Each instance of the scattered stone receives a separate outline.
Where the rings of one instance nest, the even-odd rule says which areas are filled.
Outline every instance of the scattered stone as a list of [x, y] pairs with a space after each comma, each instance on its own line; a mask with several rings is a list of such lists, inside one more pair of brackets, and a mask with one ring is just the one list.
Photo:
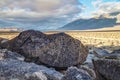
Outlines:
[[24, 61], [25, 58], [21, 55], [15, 52], [8, 51], [7, 49], [0, 49], [0, 60], [3, 60], [8, 58], [18, 60]]
[[4, 59], [6, 60], [0, 60], [0, 80], [4, 79], [7, 80], [62, 80], [60, 79], [64, 76], [62, 74], [54, 70], [52, 70], [48, 68], [41, 65], [37, 65], [33, 63], [28, 63], [18, 60], [8, 59]]
[[46, 76], [45, 77], [45, 73], [44, 75], [43, 73], [39, 71], [40, 72], [35, 72], [31, 74], [29, 74], [29, 73], [25, 75], [27, 78], [27, 80], [48, 80]]
[[97, 73], [98, 74], [105, 78], [105, 80], [120, 80], [119, 76], [120, 78], [120, 60], [110, 59], [94, 59], [93, 61], [95, 69]]
[[120, 54], [110, 54], [107, 56], [105, 56], [105, 59], [116, 59], [120, 60]]
[[68, 68], [68, 70], [66, 72], [66, 73], [62, 79], [63, 80], [92, 80], [92, 78], [90, 76], [85, 70], [76, 68], [77, 67], [72, 67]]
[[[85, 62], [82, 64], [83, 65], [87, 66], [92, 69], [94, 68], [92, 61], [92, 59], [96, 58], [95, 57], [94, 54], [88, 54], [88, 55]], [[81, 66], [81, 65], [80, 65], [80, 66]]]
[[2, 48], [3, 44], [1, 47], [1, 44], [5, 43], [9, 40], [8, 39], [2, 38], [0, 38], [0, 48]]
[[8, 39], [2, 38], [0, 38], [0, 44], [8, 41]]
[[[79, 40], [75, 39], [72, 37], [64, 33], [60, 33], [49, 35], [47, 35], [41, 32], [32, 30], [27, 30], [29, 31], [25, 31], [21, 33], [20, 34], [20, 35], [15, 38], [11, 40], [4, 44], [7, 44], [6, 48], [13, 51], [20, 53], [25, 56], [29, 61], [30, 58], [31, 62], [33, 59], [38, 62], [35, 63], [41, 64], [42, 63], [47, 65], [48, 66], [56, 67], [61, 68], [63, 68], [79, 64], [81, 64], [85, 61], [88, 54], [88, 50], [86, 48]], [[4, 47], [5, 49], [5, 46]]]
[[114, 51], [110, 53], [112, 54], [120, 54], [120, 49], [116, 50], [114, 50]]
[[95, 48], [97, 49], [93, 49], [95, 50], [93, 51], [95, 56], [99, 58], [104, 58], [104, 57], [109, 55], [109, 54], [106, 50], [99, 48]]
[[87, 71], [87, 73], [91, 76], [92, 80], [95, 80], [96, 78], [96, 76], [95, 71], [87, 66], [83, 65], [82, 65], [78, 67], [80, 68], [78, 69], [82, 69], [86, 71]]
[[94, 55], [99, 58], [112, 59], [120, 59], [120, 55], [119, 50], [116, 50], [111, 53], [108, 53], [106, 50], [102, 49], [98, 49], [100, 48], [94, 50]]
[[92, 59], [96, 58], [95, 57], [95, 55], [93, 54], [88, 54], [87, 58], [86, 59], [85, 63], [92, 63]]

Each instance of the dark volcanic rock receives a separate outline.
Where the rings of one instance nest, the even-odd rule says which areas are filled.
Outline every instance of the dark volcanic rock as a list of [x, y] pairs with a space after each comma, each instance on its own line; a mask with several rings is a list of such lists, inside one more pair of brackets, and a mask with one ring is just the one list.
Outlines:
[[94, 59], [93, 61], [95, 68], [95, 69], [97, 72], [98, 73], [106, 79], [104, 80], [120, 80], [120, 60], [108, 59]]
[[80, 69], [75, 68], [77, 67], [70, 67], [66, 72], [65, 76], [61, 79], [64, 80], [92, 80], [92, 79], [88, 73], [84, 70]]
[[[21, 52], [21, 47], [25, 45], [25, 44], [29, 44], [29, 42], [33, 42], [34, 45], [35, 41], [37, 43], [42, 43], [37, 45], [39, 45], [40, 46], [43, 42], [44, 44], [45, 39], [44, 41], [45, 37], [44, 39], [45, 36], [46, 35], [41, 32], [32, 30], [27, 30], [29, 31], [25, 31], [21, 33], [16, 37], [11, 40], [10, 40], [7, 42], [2, 44], [2, 47], [5, 48], [18, 52]], [[31, 46], [32, 46], [32, 45], [31, 44]]]
[[85, 61], [88, 54], [88, 51], [80, 41], [75, 39], [72, 37], [64, 33], [61, 33], [49, 35], [44, 34], [38, 31], [30, 30], [26, 31], [25, 31], [21, 33], [20, 34], [20, 35], [13, 39], [7, 42], [7, 48], [13, 51], [15, 51], [22, 54], [23, 55], [27, 58], [33, 60], [33, 57], [37, 62], [38, 63], [43, 63], [49, 66], [57, 67], [61, 68], [62, 67], [67, 67], [78, 64], [83, 63]]
[[33, 63], [28, 63], [18, 60], [8, 59], [4, 59], [6, 60], [0, 60], [0, 80], [62, 80], [60, 79], [64, 76], [62, 74], [54, 70], [48, 68], [41, 65], [37, 65]]

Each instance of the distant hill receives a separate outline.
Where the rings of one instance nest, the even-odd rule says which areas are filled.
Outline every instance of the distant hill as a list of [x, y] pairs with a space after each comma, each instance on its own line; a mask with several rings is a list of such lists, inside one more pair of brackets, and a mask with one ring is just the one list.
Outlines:
[[110, 18], [104, 17], [100, 17], [98, 18], [84, 19], [79, 19], [67, 24], [68, 25], [65, 25], [59, 29], [64, 30], [84, 30], [97, 29], [102, 29], [100, 28], [105, 29], [111, 28], [112, 29], [111, 27], [118, 26], [120, 25], [120, 23], [117, 23], [117, 18]]
[[104, 28], [96, 29], [84, 30], [87, 31], [118, 31], [119, 30], [120, 32], [120, 26], [116, 26], [112, 27], [110, 27]]

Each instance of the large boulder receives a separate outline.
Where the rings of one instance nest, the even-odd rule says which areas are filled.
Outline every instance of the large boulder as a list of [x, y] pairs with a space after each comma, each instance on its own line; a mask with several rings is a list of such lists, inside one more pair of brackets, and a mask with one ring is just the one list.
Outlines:
[[105, 78], [105, 80], [120, 80], [120, 60], [110, 59], [94, 59], [93, 61], [95, 69], [98, 75], [99, 75]]
[[0, 80], [62, 80], [60, 79], [64, 76], [62, 74], [54, 70], [53, 70], [41, 65], [37, 65], [33, 63], [29, 63], [18, 60], [8, 59], [4, 59], [6, 60], [0, 60]]
[[77, 67], [72, 67], [68, 68], [68, 69], [65, 74], [63, 78], [61, 79], [64, 80], [92, 80], [92, 78], [90, 76], [85, 70], [76, 68]]
[[70, 66], [80, 64], [84, 62], [85, 61], [88, 54], [88, 50], [86, 48], [79, 40], [75, 39], [72, 37], [64, 33], [60, 33], [49, 35], [47, 35], [41, 32], [32, 30], [28, 30], [21, 33], [15, 38], [11, 40], [6, 43], [2, 44], [4, 45], [5, 44], [7, 45], [2, 47], [5, 48], [9, 49], [13, 51], [15, 51], [22, 54], [23, 55], [27, 58], [31, 60], [33, 60], [33, 59], [37, 61], [37, 63], [41, 63], [45, 64], [49, 66], [61, 68], [69, 67]]

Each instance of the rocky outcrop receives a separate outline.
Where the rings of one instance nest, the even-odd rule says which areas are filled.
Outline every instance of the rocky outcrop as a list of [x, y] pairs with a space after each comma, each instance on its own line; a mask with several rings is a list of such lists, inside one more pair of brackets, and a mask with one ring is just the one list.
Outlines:
[[41, 65], [37, 65], [33, 63], [28, 63], [18, 60], [8, 59], [4, 59], [6, 60], [0, 60], [0, 80], [62, 80], [60, 79], [64, 76], [62, 74], [54, 70], [53, 70]]
[[[21, 33], [20, 34], [20, 35], [15, 38], [11, 40], [6, 43], [3, 44], [3, 49], [4, 48], [6, 48], [10, 50], [15, 51], [22, 54], [23, 55], [27, 58], [31, 60], [33, 60], [33, 57], [36, 61], [35, 62], [40, 64], [41, 63], [46, 64], [48, 66], [56, 67], [61, 68], [68, 67], [74, 65], [80, 64], [84, 62], [85, 61], [88, 54], [88, 51], [84, 45], [78, 40], [77, 40], [70, 36], [64, 33], [60, 33], [49, 35], [44, 34], [38, 31], [30, 30], [26, 31], [25, 31]], [[6, 45], [5, 47], [4, 44]]]
[[[119, 76], [120, 78], [120, 60], [110, 59], [94, 59], [93, 61], [95, 69], [98, 75], [99, 75], [105, 78], [105, 80], [120, 80]], [[102, 80], [103, 80], [103, 79], [102, 78]]]
[[77, 67], [70, 67], [66, 72], [66, 73], [62, 79], [63, 80], [92, 80], [92, 78], [90, 76], [85, 70], [76, 68]]

